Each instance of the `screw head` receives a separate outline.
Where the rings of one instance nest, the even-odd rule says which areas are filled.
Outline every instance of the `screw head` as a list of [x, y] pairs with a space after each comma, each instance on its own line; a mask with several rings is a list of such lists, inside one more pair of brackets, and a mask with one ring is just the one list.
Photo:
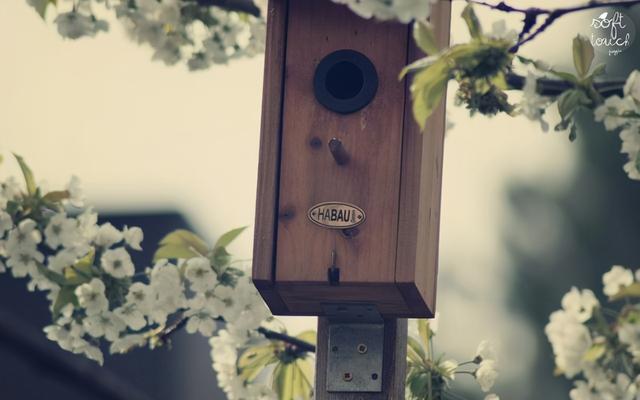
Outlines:
[[348, 372], [344, 372], [343, 375], [343, 379], [345, 382], [349, 382], [352, 381], [353, 377], [352, 373]]
[[357, 351], [361, 354], [365, 354], [367, 352], [368, 348], [365, 344], [359, 344], [357, 347]]

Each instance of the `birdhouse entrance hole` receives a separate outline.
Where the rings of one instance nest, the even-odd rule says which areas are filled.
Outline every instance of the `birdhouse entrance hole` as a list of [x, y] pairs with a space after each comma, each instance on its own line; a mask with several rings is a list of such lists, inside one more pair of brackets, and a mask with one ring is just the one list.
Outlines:
[[336, 51], [323, 58], [315, 71], [314, 86], [316, 99], [326, 108], [337, 113], [346, 114], [355, 112], [365, 107], [375, 96], [378, 86], [378, 77], [374, 65], [365, 55], [353, 50], [346, 49]]

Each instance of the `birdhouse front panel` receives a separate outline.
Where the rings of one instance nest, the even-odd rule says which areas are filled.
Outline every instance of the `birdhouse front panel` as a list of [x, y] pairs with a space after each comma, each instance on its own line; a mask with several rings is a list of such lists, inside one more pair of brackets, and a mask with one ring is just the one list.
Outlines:
[[[373, 305], [385, 316], [425, 316], [433, 314], [427, 299], [435, 289], [434, 247], [425, 243], [429, 254], [417, 250], [420, 232], [425, 230], [422, 219], [429, 225], [425, 231], [432, 233], [439, 209], [439, 185], [422, 188], [418, 181], [436, 168], [436, 177], [442, 170], [436, 165], [421, 169], [423, 140], [410, 117], [406, 86], [397, 76], [410, 57], [409, 27], [403, 24], [362, 19], [345, 7], [326, 0], [271, 0], [269, 10], [259, 180], [254, 251], [254, 281], [275, 314], [322, 315], [327, 304], [364, 303]], [[402, 212], [403, 204], [411, 205], [413, 212]], [[432, 160], [441, 163], [441, 156]], [[426, 207], [418, 205], [424, 199]]]

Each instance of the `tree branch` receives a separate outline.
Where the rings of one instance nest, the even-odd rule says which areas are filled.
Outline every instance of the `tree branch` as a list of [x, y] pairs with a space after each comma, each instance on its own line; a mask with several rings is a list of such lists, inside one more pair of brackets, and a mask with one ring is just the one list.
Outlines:
[[255, 4], [252, 0], [182, 0], [185, 2], [194, 2], [202, 6], [214, 6], [222, 8], [231, 11], [235, 11], [242, 12], [253, 15], [259, 18], [260, 14], [260, 10]]
[[[541, 95], [554, 97], [560, 95], [565, 91], [573, 88], [574, 86], [571, 82], [546, 78], [537, 78], [538, 93]], [[594, 89], [604, 97], [608, 97], [614, 95], [622, 96], [625, 83], [625, 79], [611, 79], [613, 80], [602, 81], [594, 83]], [[522, 76], [514, 73], [507, 74], [507, 82], [510, 88], [511, 89], [522, 90], [525, 84], [526, 79]]]
[[[490, 8], [490, 9], [509, 13], [519, 13], [524, 15], [523, 24], [523, 28], [520, 32], [518, 42], [509, 50], [514, 53], [517, 52], [521, 46], [534, 39], [543, 32], [558, 19], [568, 14], [576, 12], [604, 7], [624, 7], [629, 8], [637, 4], [640, 4], [640, 0], [625, 0], [609, 2], [605, 2], [594, 0], [582, 5], [577, 6], [553, 9], [545, 9], [536, 7], [526, 8], [519, 8], [508, 5], [504, 0], [494, 5], [483, 0], [466, 0], [470, 3]], [[538, 16], [546, 15], [544, 22], [536, 29], [531, 33], [532, 28], [537, 24]]]
[[312, 344], [294, 337], [267, 329], [262, 327], [260, 327], [256, 330], [268, 339], [273, 340], [278, 340], [292, 345], [302, 352], [308, 352], [315, 353], [316, 349], [316, 346]]
[[[275, 340], [284, 342], [296, 347], [301, 352], [308, 352], [313, 353], [316, 351], [316, 347], [312, 344], [297, 338], [262, 327], [260, 327], [255, 330], [269, 340]], [[156, 336], [161, 343], [167, 341], [174, 334], [181, 329], [185, 327], [189, 318], [182, 315], [175, 322], [168, 326]], [[217, 320], [226, 324], [226, 321], [220, 316]]]

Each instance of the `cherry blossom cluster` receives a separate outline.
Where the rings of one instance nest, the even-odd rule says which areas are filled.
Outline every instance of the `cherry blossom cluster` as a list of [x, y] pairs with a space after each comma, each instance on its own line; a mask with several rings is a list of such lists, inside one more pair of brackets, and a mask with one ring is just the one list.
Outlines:
[[[473, 376], [483, 392], [487, 393], [492, 389], [499, 375], [496, 353], [491, 343], [485, 340], [479, 344], [475, 355], [472, 360], [460, 363], [454, 360], [432, 355], [433, 341], [438, 329], [438, 315], [430, 321], [422, 320], [409, 320], [409, 327], [408, 366], [407, 389], [407, 399], [432, 399], [447, 398], [451, 394], [451, 386], [457, 375], [469, 375]], [[487, 394], [484, 400], [500, 400], [496, 394]]]
[[338, 3], [346, 4], [357, 14], [364, 18], [375, 18], [383, 20], [388, 20], [392, 19], [407, 23], [416, 20], [425, 20], [429, 17], [432, 4], [437, 0], [332, 0]]
[[[557, 370], [567, 378], [574, 380], [574, 387], [569, 394], [572, 400], [622, 399], [635, 400], [640, 398], [640, 304], [634, 300], [640, 297], [640, 269], [633, 273], [630, 269], [620, 266], [613, 266], [611, 270], [603, 275], [603, 292], [608, 298], [613, 308], [601, 304], [590, 289], [580, 290], [574, 287], [561, 299], [562, 309], [553, 312], [545, 328], [545, 332], [553, 348]], [[615, 307], [617, 301], [624, 301], [622, 307]]]
[[184, 60], [191, 70], [205, 69], [214, 64], [226, 64], [229, 60], [242, 57], [251, 57], [264, 51], [265, 31], [265, 24], [262, 18], [243, 12], [226, 10], [215, 6], [201, 5], [197, 1], [169, 0], [80, 0], [51, 2], [39, 0], [26, 0], [43, 15], [48, 6], [57, 10], [57, 15], [54, 20], [60, 35], [68, 39], [78, 39], [84, 37], [93, 37], [98, 33], [109, 29], [108, 21], [99, 17], [112, 12], [132, 39], [141, 44], [149, 45], [153, 50], [153, 59], [162, 61], [169, 66]]
[[[272, 318], [266, 306], [252, 284], [247, 266], [236, 264], [224, 248], [235, 236], [226, 238], [223, 245], [207, 250], [196, 236], [186, 231], [177, 231], [164, 238], [153, 266], [136, 270], [129, 252], [142, 250], [143, 231], [136, 226], [119, 229], [108, 223], [98, 224], [98, 214], [89, 207], [84, 207], [82, 193], [78, 179], [74, 176], [64, 190], [43, 193], [35, 183], [32, 173], [22, 158], [17, 157], [25, 176], [26, 190], [12, 177], [0, 183], [0, 272], [10, 273], [14, 278], [26, 278], [28, 290], [45, 292], [52, 315], [52, 323], [44, 328], [47, 337], [65, 350], [85, 356], [102, 364], [104, 360], [102, 349], [108, 348], [110, 353], [125, 353], [138, 346], [159, 346], [173, 330], [182, 325], [187, 332], [212, 337], [212, 345], [218, 342], [226, 344], [213, 350], [214, 367], [224, 383], [234, 381], [229, 371], [217, 367], [222, 363], [235, 365], [235, 358], [224, 355], [261, 338], [254, 330]], [[243, 384], [243, 390], [270, 393], [268, 388], [259, 385], [255, 388]], [[232, 368], [237, 379], [237, 368]], [[235, 388], [224, 388], [232, 392]]]
[[606, 129], [611, 131], [620, 130], [619, 136], [622, 142], [621, 153], [628, 154], [628, 161], [623, 168], [630, 178], [636, 180], [640, 180], [640, 77], [640, 71], [635, 70], [628, 76], [623, 92], [624, 96], [622, 97], [615, 95], [607, 98], [601, 106], [597, 108], [594, 113], [597, 121], [602, 121]]

